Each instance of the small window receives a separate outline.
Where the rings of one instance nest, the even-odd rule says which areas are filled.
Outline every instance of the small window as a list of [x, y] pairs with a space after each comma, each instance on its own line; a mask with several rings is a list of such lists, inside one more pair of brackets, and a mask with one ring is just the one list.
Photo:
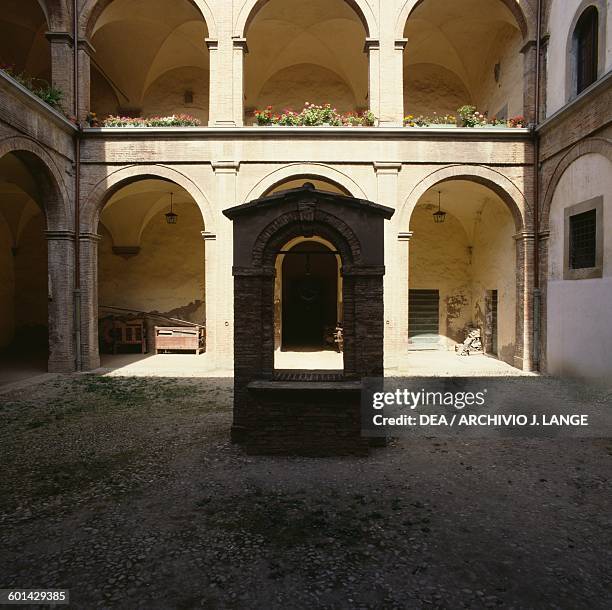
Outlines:
[[585, 212], [570, 216], [570, 264], [571, 269], [579, 269], [592, 268], [596, 266], [596, 210], [594, 209]]
[[603, 196], [592, 199], [566, 208], [564, 212], [565, 219], [564, 256], [564, 280], [575, 280], [599, 278], [603, 277], [603, 250], [604, 246], [603, 217]]
[[583, 13], [578, 21], [575, 31], [577, 68], [576, 72], [577, 80], [577, 95], [585, 89], [597, 80], [598, 62], [598, 11], [594, 6], [590, 6]]

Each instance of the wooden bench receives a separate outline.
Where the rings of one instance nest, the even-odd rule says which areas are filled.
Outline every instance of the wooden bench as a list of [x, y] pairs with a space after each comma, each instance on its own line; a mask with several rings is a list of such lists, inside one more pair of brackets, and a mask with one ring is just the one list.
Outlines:
[[196, 355], [204, 351], [205, 347], [204, 327], [167, 327], [155, 326], [154, 330], [155, 348], [156, 355], [164, 351], [194, 351]]

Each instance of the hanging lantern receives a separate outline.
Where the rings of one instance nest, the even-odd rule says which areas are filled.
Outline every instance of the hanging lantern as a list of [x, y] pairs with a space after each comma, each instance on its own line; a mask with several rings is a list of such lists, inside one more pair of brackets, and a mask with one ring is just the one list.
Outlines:
[[438, 190], [439, 210], [433, 213], [434, 222], [438, 224], [444, 223], [447, 213], [442, 211], [441, 208], [441, 192], [439, 191]]
[[178, 215], [177, 214], [173, 212], [173, 193], [170, 193], [170, 210], [169, 212], [165, 214], [167, 224], [173, 224], [171, 225], [177, 224]]

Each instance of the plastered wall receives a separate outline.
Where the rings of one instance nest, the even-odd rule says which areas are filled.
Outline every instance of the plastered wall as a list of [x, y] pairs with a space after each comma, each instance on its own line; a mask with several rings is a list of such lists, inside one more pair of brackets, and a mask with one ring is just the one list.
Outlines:
[[455, 216], [449, 215], [444, 224], [435, 224], [432, 218], [434, 207], [420, 205], [415, 208], [411, 221], [410, 229], [413, 233], [410, 243], [409, 272], [409, 288], [414, 289], [438, 289], [440, 301], [439, 333], [441, 347], [450, 348], [457, 342], [461, 342], [465, 338], [464, 330], [470, 321], [471, 311], [471, 280], [468, 265], [468, 237], [462, 225]]
[[473, 322], [482, 329], [485, 325], [486, 308], [485, 299], [487, 291], [498, 290], [498, 358], [514, 365], [515, 347], [516, 301], [515, 246], [513, 236], [515, 230], [512, 218], [502, 202], [491, 199], [483, 206], [481, 214], [475, 225], [472, 261], [472, 298]]
[[570, 59], [570, 50], [568, 46], [568, 40], [575, 24], [576, 17], [590, 4], [596, 5], [600, 11], [600, 34], [603, 34], [603, 53], [604, 61], [600, 63], [600, 74], [606, 73], [612, 66], [612, 45], [611, 41], [612, 25], [612, 9], [609, 0], [597, 0], [587, 3], [582, 0], [552, 0], [547, 27], [547, 31], [550, 35], [547, 53], [547, 79], [546, 112], [547, 116], [552, 115], [569, 101], [571, 94], [567, 87], [567, 72]]
[[[548, 372], [555, 375], [574, 376], [604, 379], [612, 376], [612, 327], [609, 322], [612, 300], [612, 163], [600, 154], [588, 154], [579, 158], [565, 171], [558, 184], [551, 202], [549, 252], [549, 277], [547, 285], [547, 350]], [[597, 279], [563, 280], [564, 225], [564, 208], [603, 195], [603, 247], [603, 277]]]
[[503, 203], [492, 195], [489, 199], [484, 200], [475, 214], [466, 214], [464, 209], [457, 212], [461, 219], [449, 212], [443, 224], [435, 224], [431, 215], [438, 207], [431, 205], [418, 205], [413, 214], [410, 226], [413, 235], [410, 241], [409, 270], [409, 285], [411, 289], [438, 289], [440, 297], [440, 312], [439, 319], [440, 347], [448, 349], [465, 340], [467, 326], [476, 326], [484, 330], [487, 291], [498, 290], [498, 357], [513, 364], [515, 352], [516, 288], [514, 224], [510, 214]]
[[176, 204], [174, 210], [179, 216], [177, 225], [167, 225], [163, 211], [155, 215], [143, 231], [138, 255], [126, 258], [112, 253], [112, 239], [101, 224], [102, 239], [99, 245], [99, 304], [149, 312], [157, 312], [194, 322], [205, 323], [204, 266], [204, 242], [201, 235], [203, 228], [201, 215], [195, 204]]

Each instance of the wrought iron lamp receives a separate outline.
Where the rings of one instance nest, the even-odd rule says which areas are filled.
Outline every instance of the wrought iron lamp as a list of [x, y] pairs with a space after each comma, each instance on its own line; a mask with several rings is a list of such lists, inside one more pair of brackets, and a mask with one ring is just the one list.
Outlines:
[[171, 224], [172, 225], [177, 224], [178, 215], [177, 214], [173, 212], [173, 193], [170, 193], [170, 210], [169, 212], [165, 214], [167, 224]]
[[438, 197], [439, 207], [438, 211], [434, 212], [433, 214], [434, 222], [438, 224], [444, 223], [447, 213], [441, 210], [441, 193], [442, 192], [438, 191]]

